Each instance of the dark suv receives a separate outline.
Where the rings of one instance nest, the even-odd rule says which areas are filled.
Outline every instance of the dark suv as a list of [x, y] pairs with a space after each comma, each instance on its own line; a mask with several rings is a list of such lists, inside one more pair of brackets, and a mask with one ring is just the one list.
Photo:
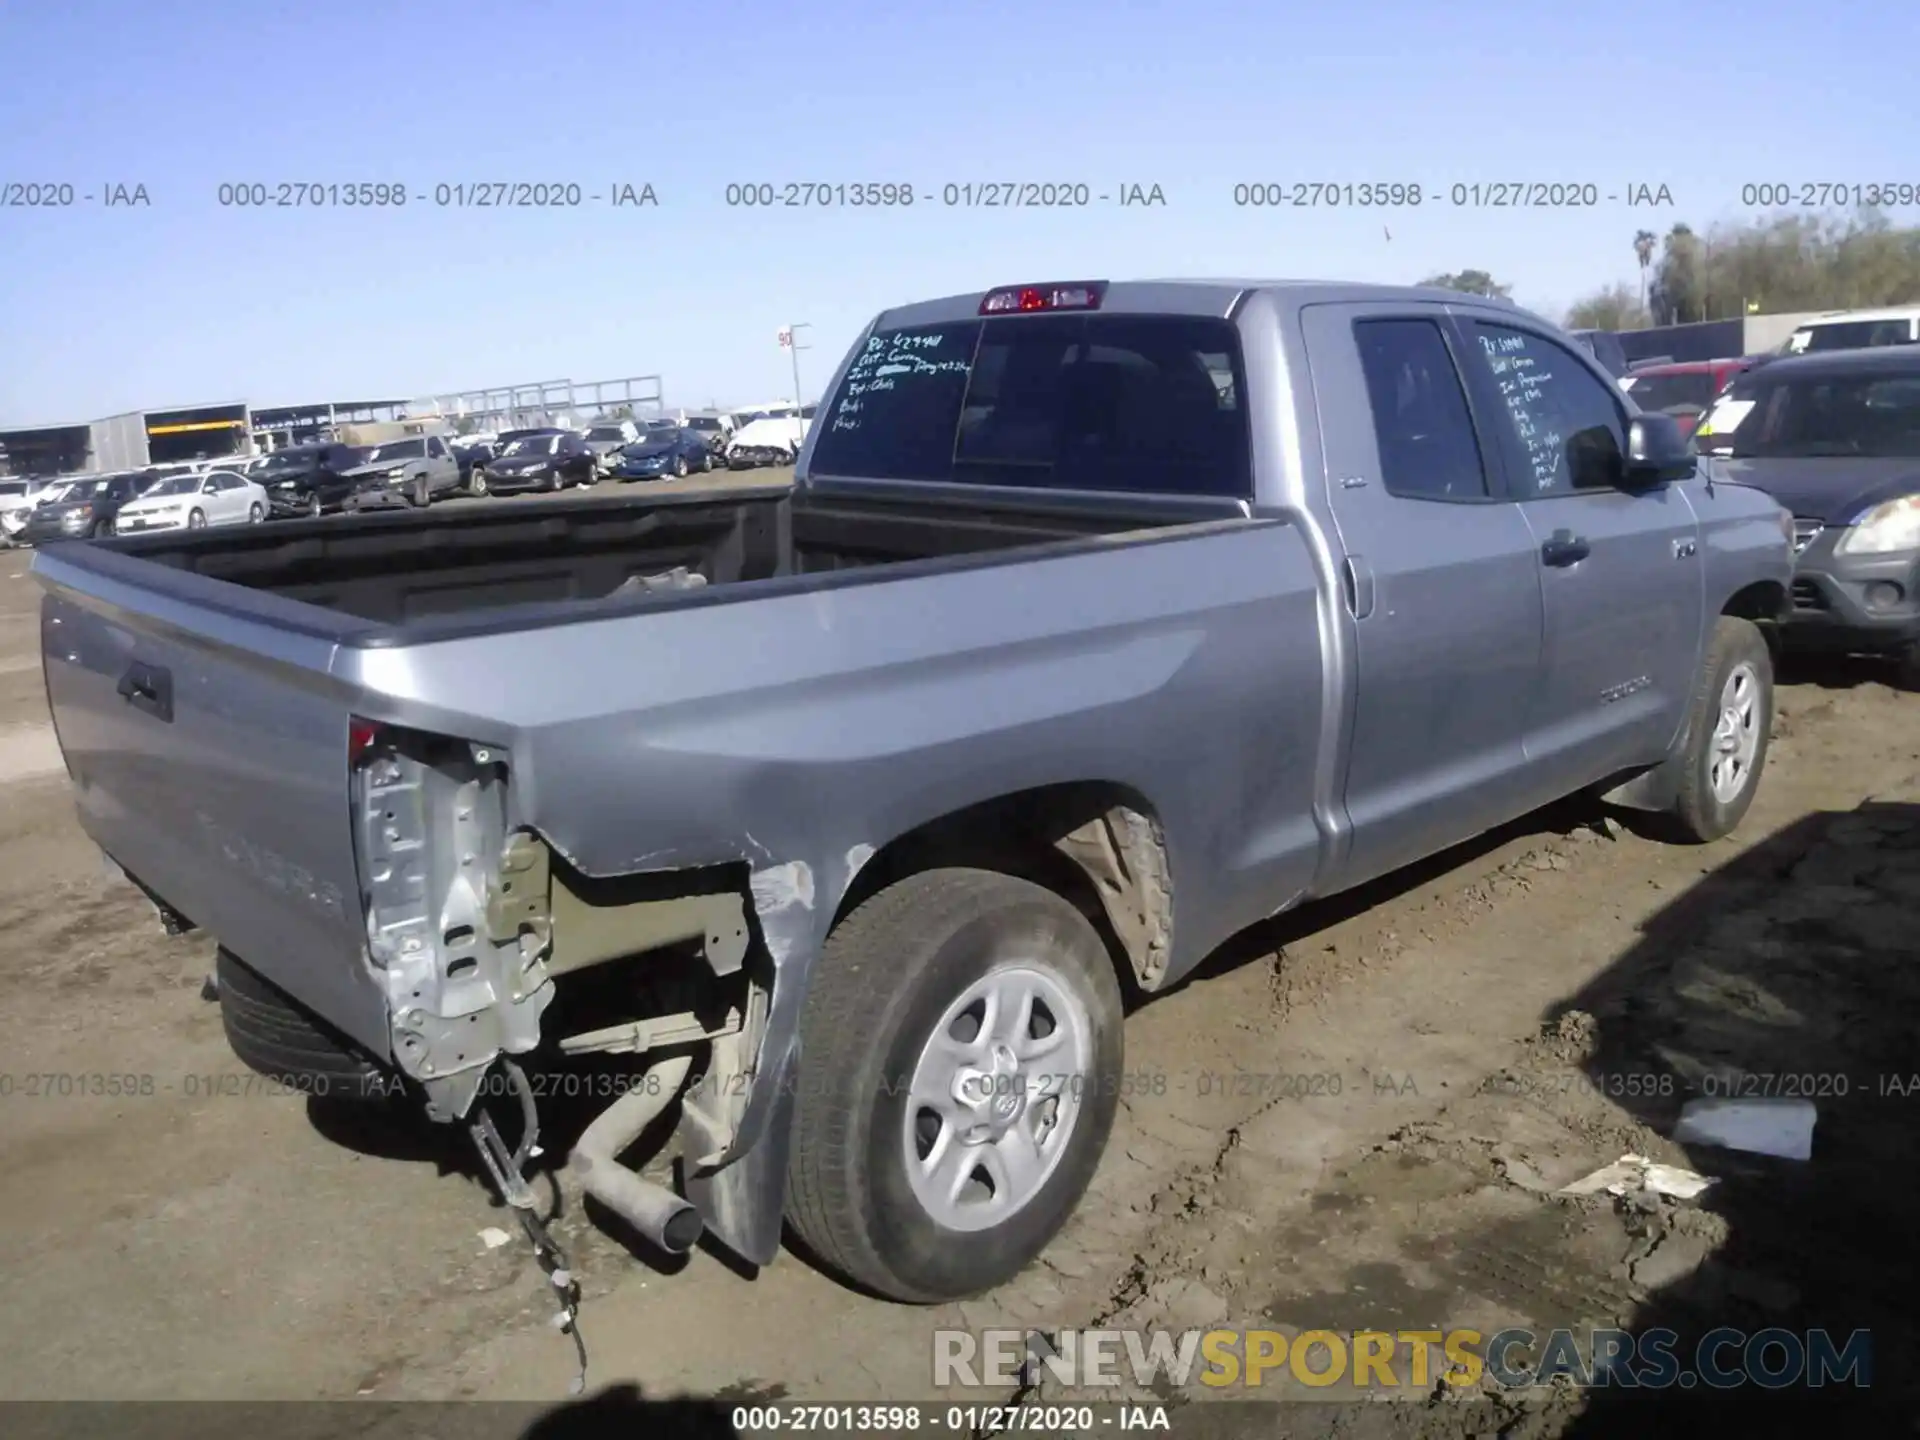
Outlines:
[[90, 539], [113, 533], [113, 520], [121, 506], [138, 495], [143, 478], [141, 472], [121, 472], [104, 475], [79, 476], [66, 483], [58, 498], [46, 501], [33, 509], [16, 542], [33, 546], [64, 538]]
[[347, 474], [361, 463], [360, 452], [353, 446], [331, 442], [288, 447], [271, 454], [250, 477], [266, 490], [273, 518], [316, 516], [339, 509], [360, 482]]

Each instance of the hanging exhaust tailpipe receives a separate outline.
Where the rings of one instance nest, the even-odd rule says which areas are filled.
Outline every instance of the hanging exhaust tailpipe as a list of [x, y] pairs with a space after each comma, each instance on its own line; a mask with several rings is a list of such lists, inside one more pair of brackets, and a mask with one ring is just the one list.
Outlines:
[[570, 1167], [587, 1193], [611, 1209], [660, 1248], [675, 1255], [688, 1253], [704, 1231], [699, 1212], [672, 1191], [620, 1163], [618, 1158], [677, 1096], [690, 1071], [691, 1055], [665, 1058], [645, 1072], [641, 1083], [610, 1105], [581, 1136], [570, 1156]]

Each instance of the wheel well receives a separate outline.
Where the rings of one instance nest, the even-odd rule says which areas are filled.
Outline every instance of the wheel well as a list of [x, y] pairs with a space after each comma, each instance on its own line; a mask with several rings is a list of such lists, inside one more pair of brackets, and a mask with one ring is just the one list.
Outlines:
[[1756, 621], [1772, 621], [1781, 618], [1786, 611], [1788, 602], [1788, 588], [1779, 581], [1766, 580], [1753, 583], [1734, 593], [1723, 606], [1720, 613], [1725, 616]]
[[1137, 994], [1151, 992], [1163, 982], [1169, 959], [1172, 923], [1170, 874], [1162, 829], [1150, 805], [1129, 787], [1107, 782], [1085, 782], [1042, 787], [1005, 795], [935, 819], [893, 839], [868, 860], [841, 901], [835, 923], [880, 889], [910, 874], [947, 865], [968, 865], [1020, 876], [1055, 891], [1076, 905], [1100, 931], [1124, 985]]

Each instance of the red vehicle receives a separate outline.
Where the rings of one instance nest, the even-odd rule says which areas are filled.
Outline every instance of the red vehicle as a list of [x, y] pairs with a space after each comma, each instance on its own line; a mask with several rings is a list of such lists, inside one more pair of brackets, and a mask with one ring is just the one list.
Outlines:
[[1690, 435], [1713, 400], [1740, 374], [1756, 364], [1756, 356], [1701, 361], [1670, 362], [1633, 369], [1620, 383], [1643, 412], [1665, 413], [1676, 419], [1683, 433]]

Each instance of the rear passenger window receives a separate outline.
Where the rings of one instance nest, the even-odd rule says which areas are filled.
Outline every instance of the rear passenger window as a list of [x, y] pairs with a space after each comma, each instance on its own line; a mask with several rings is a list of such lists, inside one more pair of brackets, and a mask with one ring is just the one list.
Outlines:
[[1439, 325], [1424, 319], [1359, 320], [1355, 325], [1355, 338], [1367, 384], [1384, 486], [1391, 495], [1424, 500], [1468, 500], [1485, 498], [1489, 493], [1484, 463], [1461, 381]]
[[1476, 322], [1473, 327], [1478, 353], [1475, 362], [1484, 366], [1501, 400], [1497, 423], [1507, 445], [1517, 498], [1523, 499], [1618, 488], [1624, 474], [1625, 425], [1618, 391], [1597, 378], [1570, 350], [1541, 336], [1506, 326]]

